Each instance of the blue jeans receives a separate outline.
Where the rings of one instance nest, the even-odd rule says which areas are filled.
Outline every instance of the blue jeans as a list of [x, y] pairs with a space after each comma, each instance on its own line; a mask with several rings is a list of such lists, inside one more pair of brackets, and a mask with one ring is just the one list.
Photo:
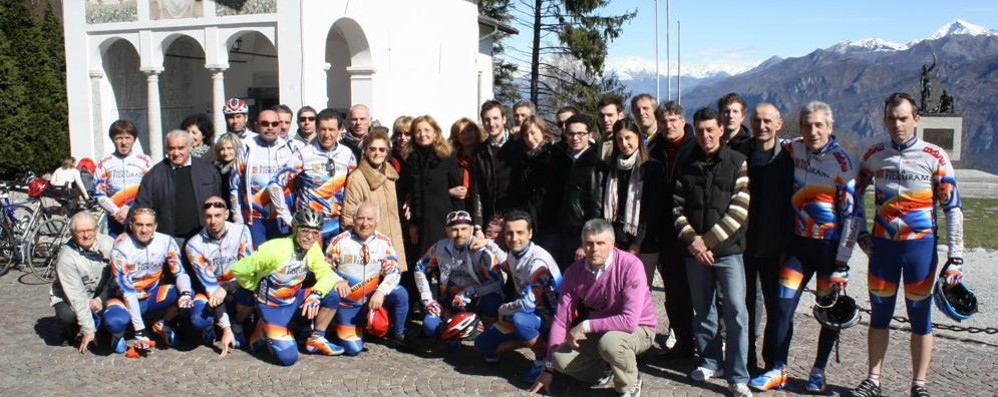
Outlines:
[[694, 311], [693, 330], [697, 347], [702, 354], [698, 366], [713, 370], [719, 369], [722, 356], [722, 343], [720, 336], [716, 303], [718, 288], [725, 298], [723, 314], [726, 333], [726, 344], [724, 362], [724, 373], [729, 383], [747, 383], [749, 378], [746, 365], [748, 341], [747, 328], [748, 318], [745, 304], [746, 280], [742, 254], [716, 257], [713, 266], [700, 265], [694, 258], [685, 258], [688, 278]]

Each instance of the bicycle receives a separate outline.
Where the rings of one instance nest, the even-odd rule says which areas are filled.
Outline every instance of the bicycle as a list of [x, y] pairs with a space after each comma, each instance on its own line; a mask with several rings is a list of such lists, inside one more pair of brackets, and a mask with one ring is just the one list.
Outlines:
[[[31, 272], [38, 279], [44, 282], [54, 281], [56, 277], [56, 264], [61, 247], [70, 241], [72, 234], [70, 227], [70, 217], [56, 217], [42, 222], [35, 231], [31, 239], [28, 250], [29, 266]], [[106, 222], [107, 215], [103, 209], [91, 202], [84, 210], [89, 210], [95, 215], [97, 226]]]
[[[45, 206], [42, 200], [42, 195], [47, 187], [47, 182], [37, 177], [31, 172], [27, 172], [19, 179], [10, 183], [0, 181], [0, 229], [0, 276], [5, 275], [17, 264], [30, 265], [32, 256], [31, 243], [39, 225], [60, 215], [61, 208], [54, 209]], [[16, 201], [12, 193], [27, 194], [27, 199]], [[66, 205], [64, 201], [58, 200], [61, 204]]]

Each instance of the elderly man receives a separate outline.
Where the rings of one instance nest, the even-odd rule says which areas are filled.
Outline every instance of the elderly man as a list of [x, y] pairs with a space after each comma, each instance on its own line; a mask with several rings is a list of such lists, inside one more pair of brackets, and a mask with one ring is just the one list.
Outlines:
[[138, 187], [144, 176], [153, 166], [154, 162], [150, 157], [132, 149], [138, 137], [138, 130], [132, 122], [127, 120], [117, 120], [109, 127], [109, 136], [114, 144], [115, 152], [101, 159], [97, 163], [94, 182], [95, 196], [98, 203], [108, 214], [108, 230], [112, 238], [123, 231], [130, 208], [134, 201]]
[[339, 143], [340, 128], [342, 123], [341, 117], [329, 108], [319, 113], [316, 123], [318, 127], [317, 137], [312, 143], [293, 154], [266, 187], [276, 213], [286, 224], [290, 224], [292, 217], [292, 210], [286, 202], [286, 191], [294, 191], [294, 210], [309, 207], [324, 214], [326, 221], [322, 229], [323, 245], [340, 232], [340, 219], [344, 196], [347, 174], [357, 168], [357, 160], [349, 148]]
[[389, 312], [391, 334], [386, 336], [389, 343], [398, 348], [405, 347], [404, 334], [409, 305], [409, 298], [406, 289], [399, 285], [401, 274], [398, 264], [398, 257], [389, 237], [375, 230], [381, 215], [378, 205], [366, 201], [359, 205], [354, 215], [354, 227], [349, 231], [343, 232], [332, 239], [326, 252], [326, 256], [334, 271], [349, 284], [350, 294], [342, 297], [341, 303], [334, 316], [338, 336], [347, 355], [355, 356], [364, 349], [364, 326], [369, 311], [379, 310], [383, 307]]
[[74, 215], [70, 220], [71, 240], [61, 247], [56, 264], [56, 280], [52, 285], [50, 292], [50, 300], [57, 317], [62, 324], [63, 336], [72, 343], [79, 334], [80, 340], [78, 348], [81, 354], [86, 352], [90, 344], [94, 342], [95, 335], [100, 322], [99, 314], [104, 304], [110, 297], [111, 289], [106, 287], [110, 277], [109, 263], [113, 240], [110, 236], [98, 234], [96, 221], [93, 215], [85, 210]]
[[[746, 367], [747, 333], [747, 315], [745, 305], [745, 272], [742, 258], [745, 228], [749, 205], [748, 168], [745, 156], [726, 147], [723, 141], [723, 129], [720, 116], [716, 110], [703, 107], [694, 114], [697, 144], [688, 163], [678, 170], [673, 201], [673, 214], [679, 239], [687, 248], [686, 266], [695, 316], [693, 327], [700, 358], [697, 369], [689, 374], [694, 381], [703, 382], [712, 377], [726, 375], [731, 390], [735, 396], [751, 396], [747, 384], [749, 379]], [[726, 341], [723, 353], [716, 304], [718, 292], [725, 297], [724, 314]], [[724, 369], [720, 367], [723, 358]]]
[[[249, 229], [246, 225], [227, 222], [229, 212], [225, 201], [220, 196], [210, 196], [203, 204], [206, 225], [202, 231], [190, 239], [184, 248], [186, 257], [201, 284], [199, 290], [194, 299], [194, 305], [190, 318], [195, 330], [202, 332], [203, 343], [210, 345], [215, 342], [214, 321], [222, 331], [221, 344], [221, 356], [225, 357], [230, 347], [239, 347], [245, 344], [243, 324], [253, 309], [253, 298], [245, 289], [239, 289], [230, 269], [233, 263], [250, 255], [253, 250]], [[230, 321], [230, 313], [234, 315], [236, 322]]]
[[614, 247], [615, 239], [613, 225], [602, 219], [592, 219], [583, 226], [581, 234], [586, 257], [572, 264], [564, 275], [548, 342], [546, 370], [539, 375], [531, 390], [534, 394], [542, 389], [549, 391], [554, 372], [561, 372], [584, 382], [609, 384], [611, 378], [615, 390], [626, 396], [639, 396], [642, 384], [636, 357], [646, 351], [652, 346], [657, 321], [643, 264], [636, 256]]
[[158, 232], [174, 237], [180, 247], [190, 237], [198, 233], [204, 225], [204, 210], [201, 205], [208, 197], [220, 194], [221, 186], [220, 177], [215, 167], [202, 159], [191, 156], [193, 139], [186, 130], [173, 130], [166, 134], [167, 158], [154, 166], [142, 179], [136, 201], [137, 206], [152, 209], [158, 214]]
[[341, 137], [343, 144], [347, 146], [353, 153], [356, 158], [360, 158], [360, 145], [362, 140], [368, 133], [372, 124], [372, 120], [369, 108], [366, 105], [358, 104], [351, 107], [348, 116], [349, 128]]
[[249, 106], [243, 99], [237, 98], [230, 98], [225, 103], [223, 107], [222, 112], [225, 117], [226, 122], [227, 132], [235, 134], [242, 140], [252, 139], [257, 134], [246, 126], [249, 121], [248, 116]]
[[872, 243], [868, 280], [870, 301], [872, 310], [868, 339], [868, 376], [849, 395], [861, 397], [879, 396], [882, 368], [890, 336], [889, 327], [895, 306], [898, 286], [903, 274], [907, 314], [911, 322], [910, 341], [912, 361], [912, 382], [910, 392], [911, 396], [928, 396], [927, 375], [932, 353], [932, 297], [938, 259], [936, 245], [937, 237], [935, 206], [941, 207], [946, 221], [947, 260], [939, 274], [945, 281], [945, 289], [962, 281], [963, 248], [963, 218], [961, 198], [952, 164], [944, 149], [916, 137], [916, 128], [920, 120], [918, 105], [910, 95], [896, 92], [885, 100], [883, 111], [884, 125], [890, 139], [870, 147], [863, 156], [856, 189], [858, 196], [857, 203], [863, 203], [862, 194], [871, 183], [875, 189], [874, 226], [872, 236], [866, 235], [864, 245]]
[[287, 234], [287, 224], [278, 224], [278, 215], [270, 196], [265, 190], [269, 184], [291, 157], [295, 149], [277, 135], [280, 123], [277, 113], [271, 110], [263, 110], [258, 116], [259, 135], [246, 141], [246, 145], [236, 158], [236, 163], [231, 173], [228, 187], [234, 222], [247, 224], [250, 228], [255, 246], [259, 247], [264, 242], [272, 238]]

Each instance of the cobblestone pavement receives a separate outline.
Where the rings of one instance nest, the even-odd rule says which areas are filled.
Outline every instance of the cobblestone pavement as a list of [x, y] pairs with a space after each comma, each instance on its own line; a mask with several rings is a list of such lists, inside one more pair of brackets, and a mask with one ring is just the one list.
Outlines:
[[[149, 395], [213, 395], [237, 393], [268, 396], [295, 393], [337, 395], [502, 396], [525, 395], [528, 385], [519, 380], [529, 366], [530, 352], [523, 350], [503, 355], [499, 365], [486, 365], [468, 343], [453, 351], [439, 343], [421, 340], [431, 348], [418, 354], [401, 354], [373, 342], [359, 357], [323, 357], [304, 354], [294, 367], [284, 368], [271, 364], [265, 356], [253, 356], [240, 350], [221, 360], [214, 349], [204, 346], [190, 346], [180, 350], [161, 349], [140, 361], [106, 353], [106, 344], [95, 353], [82, 355], [59, 341], [58, 325], [48, 304], [48, 286], [24, 284], [34, 281], [31, 276], [14, 271], [0, 279], [0, 318], [6, 319], [0, 333], [0, 395], [105, 395], [109, 392], [134, 391]], [[998, 396], [998, 345], [937, 337], [930, 377], [930, 390], [939, 395]], [[696, 366], [692, 360], [665, 363], [656, 359], [654, 349], [641, 368], [645, 395], [716, 395], [728, 393], [725, 382], [718, 380], [696, 386], [684, 375]], [[827, 374], [834, 394], [855, 386], [866, 374], [866, 316], [862, 325], [844, 331], [840, 348], [841, 363], [830, 362]], [[803, 393], [804, 381], [814, 355], [818, 324], [802, 310], [797, 319], [797, 332], [791, 351], [791, 381], [785, 392], [767, 392], [761, 396]], [[885, 393], [906, 396], [910, 377], [907, 333], [894, 330], [884, 372]], [[553, 394], [566, 396], [603, 395], [565, 377], [557, 377]], [[655, 300], [662, 301], [662, 291], [656, 287]], [[865, 285], [849, 288], [865, 291]]]

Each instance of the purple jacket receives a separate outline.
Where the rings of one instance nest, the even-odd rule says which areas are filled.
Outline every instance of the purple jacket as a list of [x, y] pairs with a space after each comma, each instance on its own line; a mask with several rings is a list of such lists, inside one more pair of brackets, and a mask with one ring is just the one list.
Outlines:
[[642, 262], [633, 254], [614, 248], [612, 262], [597, 281], [584, 261], [577, 261], [567, 269], [563, 277], [557, 310], [550, 330], [548, 356], [564, 341], [579, 307], [584, 306], [588, 311], [589, 330], [594, 333], [604, 333], [610, 331], [635, 332], [640, 325], [655, 330], [657, 323], [656, 315]]

